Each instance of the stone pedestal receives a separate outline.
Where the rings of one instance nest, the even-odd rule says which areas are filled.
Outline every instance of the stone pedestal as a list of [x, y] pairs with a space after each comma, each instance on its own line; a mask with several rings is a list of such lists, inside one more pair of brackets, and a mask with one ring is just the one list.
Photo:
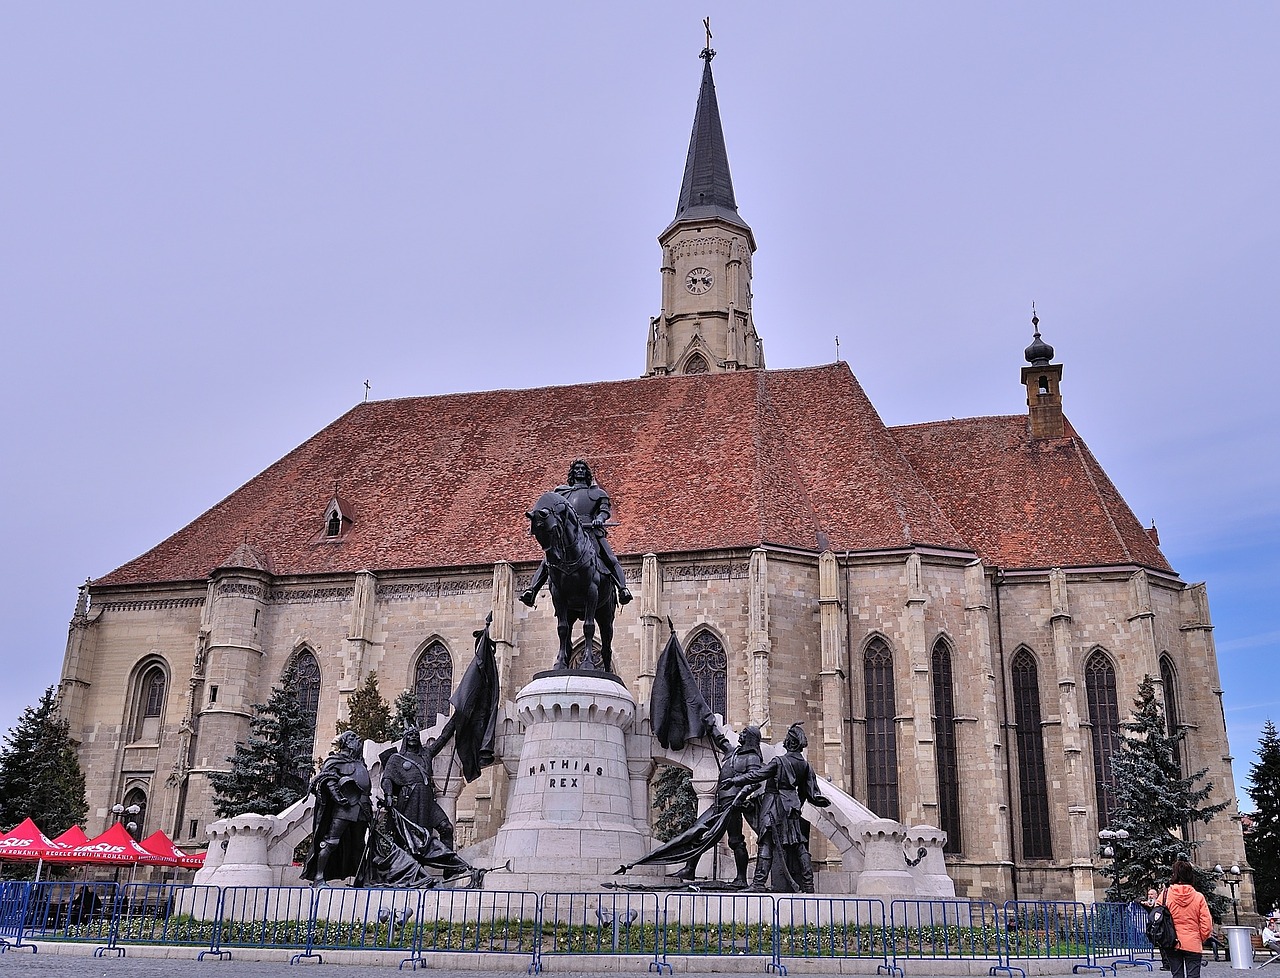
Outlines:
[[[917, 897], [922, 899], [929, 898], [955, 899], [954, 883], [947, 873], [943, 851], [948, 835], [939, 828], [928, 825], [915, 825], [904, 832], [904, 855], [915, 853], [914, 858], [919, 860], [915, 872]], [[919, 855], [922, 848], [925, 855]]]
[[199, 885], [234, 886], [277, 886], [280, 882], [278, 873], [274, 872], [268, 857], [269, 840], [277, 822], [276, 817], [251, 814], [245, 814], [216, 823], [218, 832], [210, 831], [211, 853], [216, 845], [223, 857], [197, 871], [195, 882]]
[[864, 859], [863, 869], [857, 881], [856, 893], [857, 897], [880, 898], [887, 902], [894, 899], [912, 899], [918, 895], [917, 885], [903, 849], [905, 830], [900, 823], [887, 819], [875, 819], [862, 824], [860, 833]]
[[510, 872], [492, 871], [484, 883], [487, 889], [545, 890], [595, 888], [623, 864], [631, 862], [645, 853], [646, 812], [634, 812], [625, 736], [635, 717], [635, 701], [625, 687], [612, 679], [570, 671], [540, 676], [519, 692], [514, 703], [525, 732], [518, 767], [511, 789], [507, 817], [494, 840], [493, 863], [500, 866], [510, 860]]

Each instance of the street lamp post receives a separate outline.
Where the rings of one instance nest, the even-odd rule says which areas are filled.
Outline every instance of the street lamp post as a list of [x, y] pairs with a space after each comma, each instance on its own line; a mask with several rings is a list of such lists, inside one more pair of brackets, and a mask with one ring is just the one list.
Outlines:
[[112, 814], [116, 817], [118, 822], [124, 822], [124, 816], [129, 816], [130, 820], [124, 824], [131, 837], [136, 839], [138, 831], [138, 824], [135, 817], [140, 813], [141, 809], [139, 805], [133, 804], [126, 806], [121, 803], [116, 803], [111, 810]]
[[1112, 877], [1117, 894], [1122, 895], [1118, 870], [1116, 869], [1117, 847], [1121, 847], [1130, 837], [1129, 833], [1123, 828], [1116, 830], [1107, 828], [1099, 831], [1100, 852], [1102, 856], [1112, 861]]
[[1123, 847], [1126, 841], [1129, 841], [1129, 833], [1121, 828], [1104, 828], [1098, 835], [1098, 849], [1105, 859], [1111, 859], [1111, 878], [1117, 895], [1123, 897], [1124, 893], [1120, 885], [1120, 870], [1116, 868], [1116, 847]]
[[[1238, 908], [1237, 889], [1241, 881], [1240, 869], [1238, 864], [1233, 864], [1230, 868], [1230, 875], [1223, 880], [1231, 889], [1233, 909], [1234, 926], [1240, 926], [1238, 914]], [[1220, 863], [1215, 868], [1217, 873], [1221, 876], [1224, 875], [1224, 870]]]
[[[141, 807], [136, 804], [126, 806], [122, 803], [117, 803], [111, 807], [111, 812], [116, 818], [118, 823], [123, 823], [131, 838], [137, 841], [138, 825], [136, 818], [141, 813]], [[120, 869], [117, 864], [114, 873], [114, 881], [118, 884]], [[130, 820], [125, 822], [126, 815]]]

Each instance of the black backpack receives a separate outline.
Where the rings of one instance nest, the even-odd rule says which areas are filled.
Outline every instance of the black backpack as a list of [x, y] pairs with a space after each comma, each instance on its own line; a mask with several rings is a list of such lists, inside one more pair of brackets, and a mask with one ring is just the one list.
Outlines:
[[1178, 941], [1175, 925], [1167, 906], [1163, 901], [1149, 908], [1146, 929], [1146, 935], [1153, 947], [1163, 950], [1171, 950], [1177, 947]]

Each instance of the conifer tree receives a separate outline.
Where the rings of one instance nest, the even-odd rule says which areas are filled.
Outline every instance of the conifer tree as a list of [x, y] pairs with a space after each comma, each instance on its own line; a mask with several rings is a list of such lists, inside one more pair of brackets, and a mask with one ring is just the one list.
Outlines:
[[399, 738], [406, 726], [419, 726], [417, 701], [412, 689], [405, 688], [397, 697], [393, 707], [394, 713], [392, 721], [392, 737]]
[[667, 841], [691, 826], [697, 818], [697, 795], [693, 788], [691, 773], [680, 767], [665, 765], [654, 780], [654, 794], [653, 807], [656, 813], [653, 829], [655, 837], [662, 841]]
[[349, 719], [336, 723], [336, 733], [340, 734], [348, 730], [353, 730], [363, 738], [379, 744], [393, 739], [391, 709], [380, 693], [376, 671], [370, 671], [361, 686], [351, 693], [347, 700]]
[[302, 711], [295, 691], [296, 675], [291, 664], [272, 690], [266, 703], [254, 705], [248, 742], [236, 744], [235, 754], [228, 758], [232, 768], [226, 772], [210, 774], [216, 815], [224, 818], [246, 813], [277, 814], [307, 794], [314, 763], [311, 753], [314, 741], [313, 719]]
[[[1180, 854], [1191, 858], [1198, 844], [1182, 838], [1183, 826], [1210, 821], [1227, 807], [1227, 803], [1205, 805], [1213, 786], [1201, 783], [1207, 768], [1184, 778], [1174, 749], [1185, 733], [1168, 733], [1164, 711], [1156, 697], [1153, 678], [1147, 674], [1141, 682], [1131, 718], [1120, 725], [1124, 737], [1113, 758], [1114, 793], [1110, 830], [1126, 830], [1129, 838], [1112, 842], [1114, 858], [1101, 854], [1102, 873], [1112, 881], [1106, 895], [1109, 902], [1126, 902], [1144, 898], [1149, 887], [1167, 884], [1173, 862]], [[1218, 874], [1197, 867], [1193, 885], [1206, 896], [1212, 916], [1218, 920], [1230, 906], [1229, 899], [1215, 892]]]
[[1255, 808], [1252, 831], [1245, 835], [1246, 858], [1253, 869], [1258, 913], [1265, 914], [1280, 904], [1280, 739], [1275, 726], [1269, 718], [1264, 725], [1256, 753], [1259, 760], [1251, 765], [1248, 779], [1249, 789]]
[[31, 817], [48, 836], [56, 836], [74, 825], [83, 825], [87, 815], [84, 775], [79, 765], [75, 746], [70, 737], [68, 722], [58, 715], [54, 686], [46, 689], [36, 706], [26, 708], [15, 725], [4, 737], [4, 744], [0, 751], [0, 829], [8, 830], [27, 817]]

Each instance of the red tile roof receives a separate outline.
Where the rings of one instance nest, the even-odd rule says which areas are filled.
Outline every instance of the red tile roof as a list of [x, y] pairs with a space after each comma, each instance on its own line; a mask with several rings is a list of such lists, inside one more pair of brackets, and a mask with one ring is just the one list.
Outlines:
[[[278, 575], [480, 565], [538, 557], [523, 514], [540, 492], [563, 481], [570, 461], [583, 456], [614, 500], [611, 542], [621, 555], [749, 547], [765, 543], [808, 549], [869, 550], [921, 544], [977, 552], [1008, 566], [1131, 561], [1167, 567], [1145, 535], [1088, 452], [1072, 438], [1046, 446], [1028, 445], [1024, 419], [989, 419], [887, 430], [846, 365], [712, 374], [368, 402], [358, 405], [163, 543], [96, 582], [105, 586], [202, 579], [234, 553], [242, 565], [251, 556]], [[355, 519], [337, 539], [324, 537], [323, 514], [338, 483]], [[1024, 508], [1016, 495], [1020, 488], [1033, 493]], [[1061, 457], [1050, 474], [1043, 459]]]
[[1170, 571], [1168, 562], [1068, 422], [1066, 438], [1031, 440], [1026, 415], [1015, 415], [946, 421], [892, 428], [892, 434], [944, 512], [986, 562], [1008, 568], [1134, 564]]

